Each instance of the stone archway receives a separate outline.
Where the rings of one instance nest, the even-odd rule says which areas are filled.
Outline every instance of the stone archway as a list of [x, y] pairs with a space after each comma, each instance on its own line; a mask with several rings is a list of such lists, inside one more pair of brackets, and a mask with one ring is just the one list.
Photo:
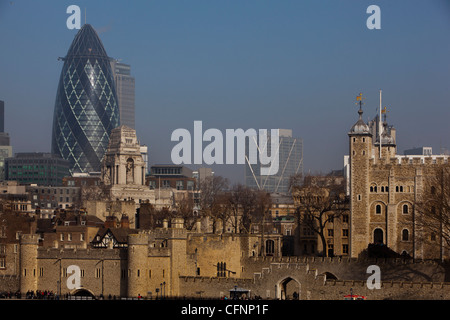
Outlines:
[[85, 297], [89, 299], [95, 299], [95, 296], [93, 292], [87, 289], [83, 288], [78, 288], [80, 289], [76, 289], [70, 293], [71, 296], [78, 297]]
[[295, 300], [300, 299], [301, 286], [299, 281], [291, 277], [286, 277], [278, 282], [276, 288], [277, 286], [277, 297], [281, 300]]

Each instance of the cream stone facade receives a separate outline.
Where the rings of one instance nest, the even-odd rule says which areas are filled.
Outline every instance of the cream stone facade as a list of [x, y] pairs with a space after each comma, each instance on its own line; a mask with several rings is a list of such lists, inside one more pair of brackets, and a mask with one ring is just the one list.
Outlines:
[[408, 255], [413, 258], [420, 259], [442, 259], [449, 256], [449, 252], [441, 248], [437, 239], [432, 243], [423, 240], [431, 238], [426, 232], [417, 226], [418, 214], [414, 205], [423, 191], [424, 181], [436, 175], [440, 166], [448, 164], [448, 155], [437, 156], [403, 155], [397, 155], [396, 133], [394, 128], [388, 126], [386, 120], [377, 128], [382, 128], [381, 134], [372, 127], [377, 124], [375, 120], [367, 125], [362, 119], [363, 110], [360, 105], [359, 114], [359, 119], [349, 131], [349, 152], [347, 167], [347, 180], [350, 199], [351, 214], [350, 219], [350, 255], [355, 258], [372, 243], [387, 245], [391, 249], [400, 254]]
[[137, 203], [142, 201], [154, 199], [154, 195], [145, 184], [145, 164], [140, 149], [140, 145], [136, 135], [136, 130], [123, 125], [112, 130], [110, 137], [109, 145], [102, 162], [102, 180], [108, 191], [110, 199], [125, 200], [133, 199]]

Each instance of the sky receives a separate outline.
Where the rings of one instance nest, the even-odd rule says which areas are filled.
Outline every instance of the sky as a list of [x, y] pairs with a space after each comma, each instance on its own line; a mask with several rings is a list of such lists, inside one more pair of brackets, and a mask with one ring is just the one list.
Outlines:
[[[268, 129], [277, 128], [292, 129], [294, 136], [303, 139], [304, 173], [325, 173], [342, 168], [344, 155], [348, 153], [348, 131], [358, 118], [355, 98], [361, 91], [365, 97], [363, 120], [372, 119], [377, 113], [380, 89], [383, 93], [383, 105], [388, 107], [388, 123], [396, 128], [398, 154], [413, 147], [430, 146], [437, 155], [443, 149], [450, 149], [450, 1], [446, 0], [370, 0], [174, 0], [122, 1], [0, 0], [0, 100], [5, 101], [5, 131], [9, 133], [14, 152], [50, 152], [54, 104], [62, 63], [56, 58], [65, 56], [77, 31], [67, 29], [67, 6], [76, 5], [82, 9], [82, 20], [95, 28], [109, 56], [131, 65], [131, 71], [136, 80], [136, 132], [141, 143], [149, 147], [150, 164], [171, 163], [171, 149], [178, 143], [170, 141], [172, 132], [181, 127], [193, 132], [194, 120], [202, 121], [204, 129]], [[244, 166], [216, 165], [213, 170], [235, 182], [243, 182]], [[372, 16], [366, 10], [371, 4], [380, 7], [381, 29], [368, 29], [366, 22]]]

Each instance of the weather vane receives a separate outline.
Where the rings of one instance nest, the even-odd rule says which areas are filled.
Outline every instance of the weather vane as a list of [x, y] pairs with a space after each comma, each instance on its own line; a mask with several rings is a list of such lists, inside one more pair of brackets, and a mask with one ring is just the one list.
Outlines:
[[361, 110], [362, 108], [362, 104], [365, 104], [361, 101], [364, 99], [365, 99], [362, 94], [361, 92], [356, 98], [356, 101], [358, 101], [354, 104], [358, 105], [359, 103], [360, 109]]
[[381, 112], [384, 116], [384, 120], [386, 123], [387, 114], [389, 111], [387, 108], [387, 106], [385, 106], [381, 111]]

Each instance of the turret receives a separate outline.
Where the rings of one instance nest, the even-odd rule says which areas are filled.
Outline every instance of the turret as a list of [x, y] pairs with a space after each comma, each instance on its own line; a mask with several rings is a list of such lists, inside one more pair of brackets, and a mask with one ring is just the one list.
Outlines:
[[38, 235], [34, 234], [22, 234], [20, 241], [20, 292], [36, 291], [38, 287], [37, 282], [37, 252], [39, 239]]
[[350, 169], [350, 213], [351, 220], [350, 225], [351, 239], [350, 248], [352, 257], [357, 256], [361, 251], [365, 249], [367, 243], [368, 229], [368, 221], [369, 185], [368, 173], [369, 171], [369, 160], [372, 154], [372, 135], [367, 124], [362, 119], [363, 110], [362, 109], [362, 95], [360, 94], [357, 98], [359, 105], [358, 113], [359, 117], [358, 121], [353, 125], [348, 134], [350, 151], [349, 161]]

